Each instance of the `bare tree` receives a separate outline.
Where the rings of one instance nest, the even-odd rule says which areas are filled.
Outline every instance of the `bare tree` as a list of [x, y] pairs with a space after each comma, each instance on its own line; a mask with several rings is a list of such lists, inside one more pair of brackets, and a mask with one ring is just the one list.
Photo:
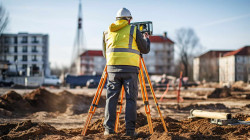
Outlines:
[[189, 28], [180, 28], [182, 29], [178, 29], [176, 33], [176, 46], [178, 47], [179, 51], [179, 56], [181, 63], [183, 66], [184, 72], [184, 76], [191, 76], [189, 70], [191, 70], [190, 64], [192, 64], [192, 61], [194, 56], [197, 51], [198, 50], [202, 47], [199, 42], [199, 39], [195, 33], [193, 29]]
[[8, 21], [9, 17], [8, 19], [8, 14], [3, 6], [4, 5], [0, 5], [0, 36], [6, 28], [9, 20]]
[[8, 14], [5, 9], [1, 3], [0, 1], [0, 61], [3, 60], [4, 60], [4, 54], [3, 56], [4, 52], [4, 48], [5, 49], [3, 44], [1, 43], [3, 43], [3, 39], [1, 38], [3, 38], [2, 34], [3, 32], [6, 28], [8, 24]]

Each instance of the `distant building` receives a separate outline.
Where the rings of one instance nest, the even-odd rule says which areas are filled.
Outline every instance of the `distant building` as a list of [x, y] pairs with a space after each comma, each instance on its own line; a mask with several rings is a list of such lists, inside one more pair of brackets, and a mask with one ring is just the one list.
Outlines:
[[149, 74], [163, 74], [172, 75], [174, 72], [174, 42], [167, 37], [167, 33], [165, 32], [163, 36], [150, 36], [149, 38], [151, 42], [150, 52], [148, 54], [144, 55], [143, 55], [147, 69]]
[[49, 58], [49, 39], [47, 34], [35, 34], [23, 33], [19, 33], [17, 34], [2, 34], [2, 36], [0, 42], [0, 60], [3, 61], [8, 61], [9, 63], [8, 69], [6, 72], [10, 74], [15, 74], [20, 73], [20, 71], [24, 73], [30, 72], [31, 74], [38, 73], [42, 73], [42, 75], [48, 76], [50, 75]]
[[219, 82], [219, 56], [231, 51], [227, 50], [211, 50], [195, 58], [194, 57], [193, 64], [193, 77], [194, 81], [202, 81], [204, 80], [208, 82]]
[[101, 50], [87, 50], [89, 51], [85, 51], [81, 56], [81, 73], [82, 75], [91, 74], [96, 74], [101, 75], [103, 71], [106, 64], [106, 62], [105, 58], [104, 58]]
[[220, 71], [219, 78], [220, 82], [227, 82], [232, 83], [236, 81], [240, 81], [249, 82], [250, 80], [250, 46], [246, 46], [237, 50], [229, 52], [221, 56], [219, 60], [219, 73]]

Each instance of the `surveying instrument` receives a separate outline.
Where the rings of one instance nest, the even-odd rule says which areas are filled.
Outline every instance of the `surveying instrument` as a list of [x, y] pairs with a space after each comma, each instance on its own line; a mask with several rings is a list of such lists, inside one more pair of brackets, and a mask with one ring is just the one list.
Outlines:
[[[165, 131], [166, 132], [168, 132], [167, 128], [158, 104], [153, 87], [151, 83], [147, 69], [143, 58], [141, 53], [140, 57], [139, 66], [138, 80], [139, 79], [142, 97], [144, 104], [145, 111], [147, 118], [148, 125], [150, 134], [154, 133], [153, 132], [152, 122], [151, 117], [147, 91], [146, 86], [144, 75], [144, 71], [148, 81], [153, 98], [157, 108], [158, 113], [159, 113], [162, 124]], [[106, 65], [102, 74], [98, 87], [91, 105], [89, 110], [88, 115], [81, 134], [85, 136], [90, 122], [97, 108], [103, 89], [108, 76], [107, 69], [107, 65]], [[122, 86], [121, 92], [121, 96], [120, 100], [117, 105], [118, 105], [116, 113], [116, 118], [114, 131], [117, 133], [118, 131], [119, 121], [119, 117], [121, 113], [124, 94], [124, 86]], [[138, 22], [137, 23], [133, 23], [131, 24], [135, 26], [143, 33], [148, 32], [151, 36], [152, 32], [152, 22]]]

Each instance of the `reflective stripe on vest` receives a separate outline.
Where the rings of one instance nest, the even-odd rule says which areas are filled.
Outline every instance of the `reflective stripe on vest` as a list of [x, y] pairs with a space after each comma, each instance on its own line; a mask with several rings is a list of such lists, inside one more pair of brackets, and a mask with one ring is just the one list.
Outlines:
[[129, 41], [129, 45], [128, 45], [131, 50], [132, 48], [133, 39], [134, 27], [136, 26], [131, 26], [130, 31]]
[[117, 52], [127, 52], [134, 53], [140, 55], [140, 52], [136, 50], [132, 49], [122, 48], [109, 48], [106, 53]]

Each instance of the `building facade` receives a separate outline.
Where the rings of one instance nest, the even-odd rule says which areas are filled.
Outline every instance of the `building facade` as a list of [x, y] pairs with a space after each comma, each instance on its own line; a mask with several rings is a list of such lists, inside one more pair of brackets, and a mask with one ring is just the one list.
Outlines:
[[174, 72], [174, 42], [167, 37], [167, 33], [165, 31], [164, 35], [160, 36], [150, 36], [149, 38], [151, 43], [150, 46], [150, 51], [148, 54], [144, 55], [143, 56], [149, 74], [158, 74], [162, 75], [163, 74], [172, 75]]
[[219, 56], [231, 51], [227, 50], [223, 51], [222, 50], [218, 51], [219, 50], [211, 50], [199, 56], [194, 58], [193, 63], [193, 77], [194, 81], [202, 81], [204, 80], [210, 82], [219, 82]]
[[49, 38], [47, 34], [37, 34], [23, 33], [20, 33], [16, 34], [2, 34], [0, 47], [0, 60], [9, 62], [9, 64], [7, 72], [9, 74], [19, 75], [20, 73], [31, 74], [37, 74], [41, 75], [48, 76], [50, 75], [49, 58]]
[[106, 62], [105, 58], [104, 58], [101, 50], [87, 50], [89, 51], [85, 51], [81, 56], [81, 63], [80, 61], [81, 67], [81, 75], [90, 75], [94, 74], [101, 75], [103, 72], [104, 68], [106, 64]]
[[223, 55], [219, 58], [219, 70], [220, 74], [219, 75], [219, 79], [221, 83], [232, 83], [236, 81], [240, 81], [249, 82], [250, 80], [250, 46], [246, 46], [237, 50], [229, 52]]

